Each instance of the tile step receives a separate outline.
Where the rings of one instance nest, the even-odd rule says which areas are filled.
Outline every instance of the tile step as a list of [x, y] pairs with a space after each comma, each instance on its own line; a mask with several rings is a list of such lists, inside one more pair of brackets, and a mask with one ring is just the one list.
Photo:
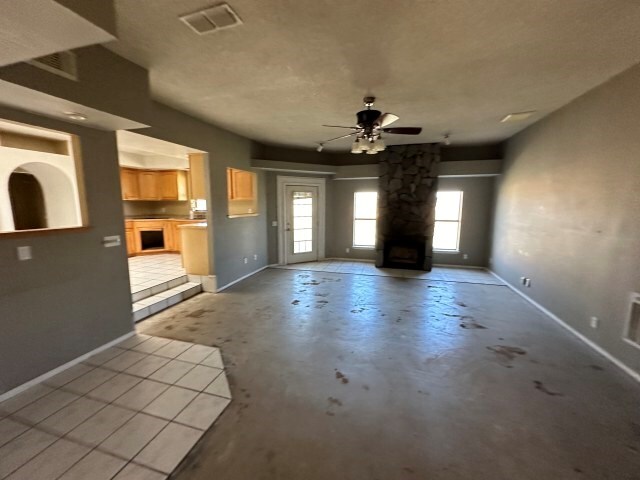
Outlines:
[[194, 282], [187, 282], [143, 299], [133, 303], [133, 317], [135, 323], [154, 314], [202, 292], [202, 284]]
[[187, 275], [180, 275], [166, 282], [163, 282], [148, 288], [132, 293], [132, 302], [135, 303], [152, 296], [179, 286], [189, 282], [189, 279]]

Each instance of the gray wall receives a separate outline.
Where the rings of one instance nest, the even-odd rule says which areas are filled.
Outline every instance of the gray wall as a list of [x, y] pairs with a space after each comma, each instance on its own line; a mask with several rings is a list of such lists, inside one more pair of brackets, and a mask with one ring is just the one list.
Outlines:
[[[454, 265], [487, 266], [488, 262], [491, 228], [491, 218], [493, 206], [494, 177], [467, 177], [463, 178], [439, 178], [439, 190], [450, 189], [463, 190], [464, 194], [462, 218], [462, 226], [459, 253], [442, 253], [434, 252], [434, 263]], [[333, 222], [327, 226], [327, 256], [331, 257], [375, 260], [375, 250], [352, 248], [353, 228], [353, 203], [354, 193], [358, 191], [378, 191], [378, 180], [358, 180], [332, 181], [333, 194], [329, 201], [329, 207], [333, 213]], [[468, 259], [463, 259], [463, 254], [468, 254]], [[350, 248], [349, 254], [344, 250]]]
[[[327, 225], [327, 257], [375, 260], [376, 254], [375, 249], [353, 249], [353, 213], [354, 193], [360, 191], [378, 191], [378, 179], [363, 180], [332, 180], [333, 194], [329, 201], [328, 207], [333, 211], [332, 223]], [[346, 247], [350, 249], [349, 253], [345, 252]]]
[[[640, 371], [640, 351], [622, 340], [630, 293], [640, 291], [640, 131], [640, 66], [636, 66], [583, 96], [513, 138], [507, 145], [504, 173], [498, 186], [492, 258], [493, 270], [515, 286], [522, 275], [533, 279], [531, 288], [520, 287], [529, 296], [636, 371]], [[598, 330], [588, 327], [591, 315], [600, 318]]]
[[[496, 177], [466, 177], [444, 178], [439, 178], [438, 190], [463, 190], [462, 220], [460, 236], [459, 252], [453, 253], [434, 252], [434, 264], [461, 265], [487, 267], [490, 247], [492, 216], [494, 197], [494, 186]], [[469, 256], [466, 260], [463, 255]]]
[[[101, 243], [103, 235], [124, 235], [120, 186], [115, 133], [94, 130], [1, 108], [0, 118], [17, 121], [76, 134], [80, 139], [83, 159], [89, 222], [89, 228], [65, 233], [31, 234], [20, 233], [0, 235], [0, 270], [2, 274], [0, 287], [0, 394], [104, 344], [132, 330], [131, 299], [126, 252], [124, 248], [104, 248]], [[33, 259], [29, 261], [17, 261], [16, 246], [30, 245], [33, 250]]]

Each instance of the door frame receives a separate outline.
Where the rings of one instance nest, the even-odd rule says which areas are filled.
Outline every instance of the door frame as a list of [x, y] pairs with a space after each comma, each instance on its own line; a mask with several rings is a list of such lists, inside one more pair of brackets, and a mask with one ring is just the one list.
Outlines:
[[277, 214], [278, 236], [278, 264], [284, 265], [286, 261], [285, 231], [284, 227], [286, 223], [284, 215], [285, 190], [286, 186], [314, 186], [318, 188], [318, 260], [325, 260], [325, 220], [326, 178], [309, 177], [278, 176], [277, 177]]

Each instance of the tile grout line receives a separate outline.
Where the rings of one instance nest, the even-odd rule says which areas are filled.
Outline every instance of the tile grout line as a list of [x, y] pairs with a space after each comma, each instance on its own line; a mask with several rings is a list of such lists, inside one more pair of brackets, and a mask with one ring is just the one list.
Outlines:
[[[164, 418], [138, 410], [116, 404], [114, 402], [123, 396], [140, 383], [158, 370], [165, 366], [166, 364], [155, 370], [146, 377], [142, 377], [132, 374], [103, 367], [82, 363], [92, 368], [88, 371], [78, 376], [59, 386], [45, 385], [54, 390], [46, 394], [23, 406], [19, 409], [5, 417], [10, 419], [27, 427], [27, 430], [8, 442], [7, 444], [15, 440], [25, 434], [32, 429], [57, 437], [54, 441], [45, 448], [10, 472], [8, 477], [42, 454], [59, 440], [63, 439], [80, 446], [89, 448], [89, 451], [75, 462], [66, 470], [60, 475], [62, 476], [88, 455], [95, 450], [125, 461], [126, 463], [118, 473], [130, 463], [133, 463], [165, 475], [166, 474], [151, 467], [133, 462], [133, 459], [157, 437], [168, 426], [172, 423], [200, 431], [202, 436], [208, 429], [201, 429], [172, 420], [176, 418], [196, 399], [197, 395], [202, 393], [227, 400], [231, 403], [231, 398], [227, 398], [217, 395], [204, 392], [220, 375], [227, 371], [219, 368], [220, 372], [214, 378], [202, 391], [196, 390], [191, 388], [178, 386], [187, 390], [197, 392], [196, 396], [188, 403], [171, 419]], [[140, 413], [168, 422], [162, 429], [147, 442], [144, 445], [131, 459], [124, 458], [110, 452], [105, 452], [98, 447], [114, 434], [134, 417]], [[97, 445], [90, 445], [78, 440], [72, 438], [68, 436], [71, 432], [103, 410], [107, 407], [112, 405], [122, 408], [135, 414], [125, 422], [125, 423], [112, 432]], [[60, 434], [52, 430], [45, 427], [37, 427], [41, 423], [82, 398], [100, 402], [105, 404], [90, 416], [64, 434]], [[78, 398], [67, 404], [36, 423], [27, 422], [19, 418], [13, 417], [14, 414], [39, 400], [48, 396], [59, 390], [68, 393], [78, 396]], [[89, 397], [88, 394], [111, 380], [121, 373], [141, 379], [138, 383], [111, 401], [107, 402]], [[99, 368], [115, 373], [115, 375], [109, 378], [84, 394], [80, 394], [63, 388], [66, 385], [98, 369]], [[133, 350], [133, 348], [152, 339], [165, 337], [149, 336], [150, 337], [134, 345], [130, 348], [123, 348], [115, 346], [110, 348], [121, 348], [125, 351], [104, 362], [104, 364], [122, 355], [128, 351], [131, 352], [142, 353], [146, 355], [145, 359], [152, 356], [159, 358], [166, 358], [149, 353]], [[146, 404], [143, 409], [147, 407], [169, 388], [177, 385], [159, 381], [151, 380], [169, 386]], [[194, 368], [199, 365], [205, 366], [209, 368], [218, 368], [216, 367], [209, 367], [200, 363], [184, 362], [194, 365], [191, 369], [183, 374], [180, 378], [176, 380], [176, 383]], [[189, 350], [198, 344], [191, 342], [184, 342], [193, 344], [179, 355]], [[176, 340], [170, 339], [166, 339], [170, 342], [159, 347], [154, 352]], [[141, 359], [127, 368], [130, 368], [145, 360]], [[228, 403], [214, 421], [215, 422], [228, 406]], [[203, 361], [213, 354], [213, 352], [203, 359]], [[219, 347], [211, 347], [219, 351]], [[169, 357], [169, 361], [177, 359]]]

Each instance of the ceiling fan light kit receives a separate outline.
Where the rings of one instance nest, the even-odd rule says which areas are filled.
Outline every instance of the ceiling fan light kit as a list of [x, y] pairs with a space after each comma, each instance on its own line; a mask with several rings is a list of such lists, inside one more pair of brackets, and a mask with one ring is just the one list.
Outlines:
[[356, 137], [351, 147], [351, 153], [356, 154], [364, 153], [371, 154], [376, 154], [386, 149], [386, 145], [382, 138], [382, 133], [409, 135], [417, 135], [423, 130], [419, 127], [409, 127], [387, 128], [386, 127], [400, 118], [392, 113], [383, 113], [372, 108], [376, 97], [364, 97], [364, 103], [365, 109], [356, 113], [357, 124], [353, 127], [330, 125], [322, 125], [326, 127], [351, 129], [354, 132], [324, 141], [320, 145], [336, 140], [353, 136]]

